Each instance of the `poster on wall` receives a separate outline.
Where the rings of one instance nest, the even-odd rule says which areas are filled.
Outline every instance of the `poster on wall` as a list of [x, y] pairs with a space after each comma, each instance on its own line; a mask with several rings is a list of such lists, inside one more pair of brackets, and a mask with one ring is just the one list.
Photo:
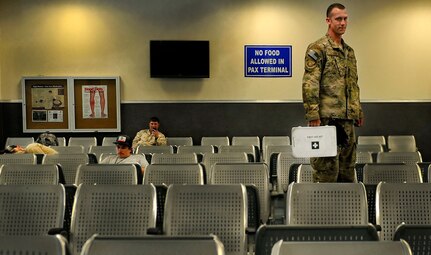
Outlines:
[[95, 118], [108, 118], [108, 110], [107, 106], [109, 102], [107, 102], [108, 86], [106, 85], [82, 85], [82, 114], [84, 119]]
[[244, 73], [245, 77], [288, 77], [292, 77], [292, 45], [246, 45], [244, 48]]
[[66, 77], [40, 77], [23, 77], [22, 82], [23, 103], [22, 107], [23, 113], [23, 132], [44, 132], [48, 130], [53, 132], [58, 131], [69, 131], [70, 129], [69, 123], [68, 78]]

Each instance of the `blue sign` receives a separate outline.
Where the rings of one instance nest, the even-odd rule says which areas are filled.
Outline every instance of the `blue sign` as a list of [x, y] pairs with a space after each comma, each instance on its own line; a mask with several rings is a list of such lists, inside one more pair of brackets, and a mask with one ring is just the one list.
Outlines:
[[292, 77], [292, 46], [287, 46], [249, 45], [245, 45], [245, 77]]

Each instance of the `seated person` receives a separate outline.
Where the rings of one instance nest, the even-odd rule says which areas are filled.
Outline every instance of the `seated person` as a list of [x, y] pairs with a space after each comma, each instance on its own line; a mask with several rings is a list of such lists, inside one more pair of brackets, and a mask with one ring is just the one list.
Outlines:
[[39, 143], [32, 143], [28, 145], [25, 148], [19, 145], [11, 145], [7, 146], [5, 150], [1, 151], [0, 150], [0, 154], [6, 154], [4, 153], [11, 154], [21, 154], [25, 153], [42, 154], [55, 154], [59, 153], [55, 150], [47, 146], [43, 145]]
[[167, 145], [167, 140], [164, 134], [163, 134], [158, 130], [160, 126], [160, 122], [158, 118], [156, 117], [151, 117], [150, 120], [149, 125], [149, 129], [144, 129], [138, 132], [133, 140], [133, 148], [136, 149], [139, 145], [148, 146], [154, 146]]
[[100, 164], [140, 164], [142, 173], [144, 173], [145, 169], [149, 164], [146, 159], [144, 155], [140, 154], [133, 154], [132, 144], [132, 140], [129, 136], [125, 135], [119, 135], [114, 143], [116, 146], [116, 155], [112, 155], [107, 157], [100, 162]]

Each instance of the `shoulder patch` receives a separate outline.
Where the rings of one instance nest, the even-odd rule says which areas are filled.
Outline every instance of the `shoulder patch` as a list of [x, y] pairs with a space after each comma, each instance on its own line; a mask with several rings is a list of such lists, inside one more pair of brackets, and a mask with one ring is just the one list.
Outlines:
[[316, 61], [317, 61], [318, 57], [318, 54], [313, 50], [309, 50], [307, 54], [307, 55]]

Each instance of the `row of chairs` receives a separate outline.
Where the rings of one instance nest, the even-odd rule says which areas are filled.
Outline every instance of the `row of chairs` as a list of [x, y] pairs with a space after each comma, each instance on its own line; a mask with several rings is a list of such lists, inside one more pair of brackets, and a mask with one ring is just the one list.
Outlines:
[[413, 151], [413, 152], [418, 150], [416, 143], [415, 136], [413, 135], [389, 135], [386, 142], [385, 136], [358, 136], [358, 143], [359, 147], [363, 146], [365, 148], [370, 145], [371, 146], [367, 148], [376, 148], [379, 150], [381, 149], [395, 152], [396, 151]]
[[[246, 191], [244, 185], [173, 185], [168, 188], [164, 209], [163, 234], [170, 236], [205, 235], [211, 233], [217, 235], [224, 245], [227, 254], [244, 254], [247, 250], [247, 237], [246, 233], [248, 206]], [[84, 244], [93, 234], [139, 236], [146, 235], [148, 229], [156, 226], [156, 191], [153, 185], [83, 185], [78, 188], [76, 195], [69, 240], [74, 254], [79, 254]], [[363, 184], [298, 184], [294, 183], [289, 186], [286, 210], [286, 226], [295, 228], [301, 226], [303, 231], [312, 228], [315, 236], [325, 236], [326, 241], [345, 240], [349, 238], [353, 241], [365, 240], [356, 234], [344, 230], [354, 227], [367, 230], [374, 237], [377, 232], [368, 222], [366, 190]], [[62, 185], [1, 185], [0, 189], [1, 207], [0, 212], [3, 216], [1, 222], [3, 235], [16, 235], [24, 233], [28, 235], [41, 235], [53, 227], [62, 227], [62, 203], [64, 206], [64, 189]], [[393, 240], [398, 226], [422, 225], [422, 230], [431, 231], [426, 226], [430, 222], [429, 205], [429, 196], [431, 192], [431, 184], [400, 184], [380, 183], [377, 188], [377, 224], [381, 229], [378, 240], [387, 241]], [[417, 242], [408, 241], [411, 236], [403, 236], [411, 246], [424, 247], [428, 240]], [[265, 254], [261, 250], [259, 234], [256, 235], [256, 254]], [[269, 238], [265, 247], [272, 247], [279, 239]], [[301, 241], [307, 241], [303, 235], [296, 234], [289, 237]], [[275, 226], [263, 226], [268, 230]], [[288, 235], [284, 229], [281, 234]]]

